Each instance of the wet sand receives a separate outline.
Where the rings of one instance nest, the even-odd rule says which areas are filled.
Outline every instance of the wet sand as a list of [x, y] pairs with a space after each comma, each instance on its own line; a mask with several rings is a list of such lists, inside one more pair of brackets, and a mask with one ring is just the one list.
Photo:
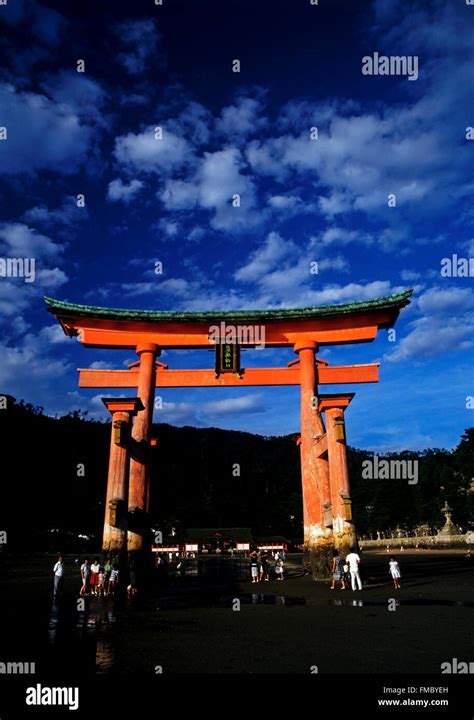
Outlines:
[[283, 582], [215, 581], [202, 582], [196, 577], [180, 579], [144, 603], [114, 608], [114, 601], [88, 600], [86, 614], [77, 614], [78, 570], [69, 562], [64, 601], [51, 613], [52, 567], [55, 558], [22, 559], [10, 560], [1, 584], [0, 632], [2, 639], [2, 654], [5, 659], [37, 661], [37, 673], [55, 668], [70, 675], [104, 673], [162, 673], [249, 674], [272, 673], [319, 674], [362, 673], [441, 673], [441, 663], [457, 658], [459, 662], [472, 660], [472, 640], [474, 628], [474, 559], [465, 557], [466, 552], [397, 552], [402, 572], [402, 589], [394, 590], [388, 572], [387, 552], [363, 554], [363, 591], [329, 590], [329, 583], [314, 581], [300, 572], [301, 556], [289, 556], [286, 566], [290, 574]]

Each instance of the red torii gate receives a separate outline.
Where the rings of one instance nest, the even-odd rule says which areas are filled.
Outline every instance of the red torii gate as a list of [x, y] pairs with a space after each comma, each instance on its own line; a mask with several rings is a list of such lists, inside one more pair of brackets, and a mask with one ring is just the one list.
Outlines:
[[[319, 395], [319, 385], [378, 382], [378, 364], [357, 365], [333, 367], [315, 357], [320, 346], [368, 342], [375, 339], [378, 329], [392, 328], [402, 308], [408, 304], [412, 289], [390, 296], [361, 302], [296, 309], [275, 309], [255, 311], [189, 312], [115, 309], [80, 305], [45, 297], [47, 308], [59, 321], [66, 335], [77, 336], [85, 347], [134, 349], [140, 358], [126, 370], [79, 369], [79, 386], [91, 388], [137, 388], [137, 398], [104, 399], [113, 419], [103, 546], [105, 551], [124, 552], [128, 535], [128, 553], [144, 550], [144, 534], [137, 528], [127, 529], [126, 510], [147, 512], [149, 505], [149, 455], [155, 387], [241, 387], [279, 385], [301, 385], [301, 434], [298, 440], [300, 446], [304, 521], [304, 544], [315, 578], [326, 574], [328, 553], [335, 547], [344, 553], [357, 542], [352, 517], [345, 439], [344, 412], [355, 394]], [[156, 361], [163, 349], [209, 349], [212, 345], [210, 328], [234, 327], [245, 336], [244, 349], [260, 345], [262, 333], [252, 340], [251, 328], [264, 328], [264, 347], [292, 347], [299, 357], [285, 368], [238, 368], [210, 370], [171, 370]]]

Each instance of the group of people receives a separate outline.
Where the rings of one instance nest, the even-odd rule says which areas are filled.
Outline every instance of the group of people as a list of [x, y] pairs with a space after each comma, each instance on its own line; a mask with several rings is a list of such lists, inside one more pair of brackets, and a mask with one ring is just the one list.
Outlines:
[[[351, 548], [349, 553], [344, 560], [337, 550], [333, 550], [332, 570], [332, 581], [331, 590], [334, 590], [337, 582], [341, 582], [341, 589], [344, 591], [350, 582], [352, 590], [362, 590], [362, 584], [359, 571], [360, 557], [355, 548]], [[401, 576], [400, 568], [398, 562], [395, 557], [391, 556], [389, 560], [389, 572], [393, 580], [395, 589], [400, 589], [400, 585], [399, 580]]]
[[[115, 564], [112, 564], [110, 559], [106, 560], [103, 566], [96, 557], [91, 565], [88, 558], [85, 559], [80, 568], [82, 583], [79, 594], [82, 596], [89, 595], [104, 597], [110, 595], [114, 595], [119, 579], [119, 570]], [[64, 584], [65, 568], [63, 556], [59, 556], [58, 560], [54, 566], [53, 570], [54, 576], [54, 597], [57, 598], [62, 594]], [[76, 560], [77, 565], [80, 560]]]
[[119, 570], [115, 564], [112, 564], [108, 557], [102, 566], [96, 557], [91, 565], [86, 557], [80, 569], [81, 571], [82, 585], [80, 591], [80, 596], [90, 594], [96, 596], [104, 597], [110, 595], [114, 595], [119, 578]]
[[284, 564], [285, 556], [283, 551], [277, 551], [270, 556], [265, 551], [261, 552], [253, 551], [250, 555], [250, 562], [252, 583], [262, 581], [269, 581], [272, 568], [276, 576], [276, 579], [282, 581], [284, 578]]

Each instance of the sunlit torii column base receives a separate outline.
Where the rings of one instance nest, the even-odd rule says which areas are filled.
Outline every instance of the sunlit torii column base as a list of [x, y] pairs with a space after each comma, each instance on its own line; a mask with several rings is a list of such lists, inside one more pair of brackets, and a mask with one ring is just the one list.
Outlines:
[[131, 419], [139, 411], [143, 409], [143, 404], [139, 398], [103, 398], [103, 402], [111, 414], [112, 418], [109, 462], [102, 547], [103, 553], [111, 557], [115, 561], [120, 561], [127, 548], [127, 542], [129, 478], [129, 466], [131, 437]]
[[353, 398], [354, 393], [320, 397], [319, 408], [326, 415], [327, 449], [331, 495], [332, 517], [332, 529], [335, 549], [343, 556], [347, 555], [352, 547], [357, 548], [357, 539], [356, 532], [352, 517], [352, 509], [347, 458], [344, 412]]

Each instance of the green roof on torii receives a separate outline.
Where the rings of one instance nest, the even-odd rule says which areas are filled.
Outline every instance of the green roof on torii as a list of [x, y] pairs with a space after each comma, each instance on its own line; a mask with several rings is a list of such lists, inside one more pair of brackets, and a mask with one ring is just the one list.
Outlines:
[[337, 304], [331, 304], [301, 308], [273, 308], [261, 310], [228, 310], [194, 311], [152, 310], [110, 308], [84, 305], [54, 299], [46, 296], [44, 298], [48, 311], [57, 317], [90, 317], [113, 320], [130, 320], [140, 322], [207, 322], [213, 320], [227, 320], [246, 321], [255, 320], [268, 322], [289, 319], [306, 320], [314, 318], [334, 317], [358, 314], [371, 311], [398, 310], [409, 304], [413, 289], [409, 289], [392, 295], [368, 300]]

